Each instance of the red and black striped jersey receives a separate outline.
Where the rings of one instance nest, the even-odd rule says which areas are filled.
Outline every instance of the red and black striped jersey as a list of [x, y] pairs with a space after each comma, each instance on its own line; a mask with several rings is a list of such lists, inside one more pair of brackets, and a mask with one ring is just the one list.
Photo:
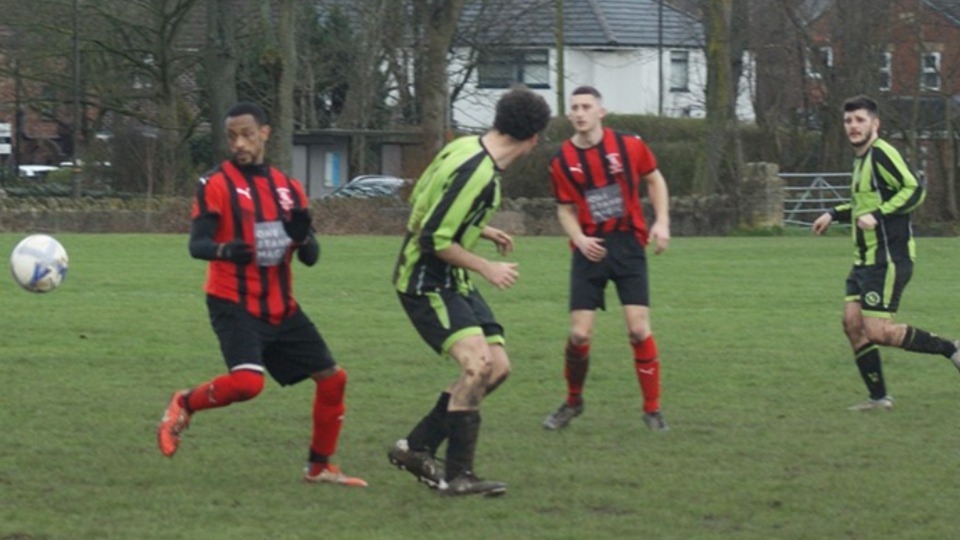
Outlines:
[[579, 148], [569, 140], [565, 141], [549, 165], [555, 198], [559, 204], [574, 204], [577, 209], [578, 220], [584, 233], [590, 236], [617, 231], [633, 231], [642, 245], [646, 245], [648, 232], [641, 201], [640, 178], [658, 169], [656, 158], [639, 136], [620, 133], [605, 127], [600, 144], [587, 148]]
[[256, 255], [250, 264], [238, 264], [224, 260], [209, 261], [205, 291], [210, 295], [243, 304], [247, 311], [259, 318], [275, 324], [294, 313], [298, 306], [293, 296], [290, 264], [294, 248], [283, 227], [282, 217], [292, 209], [308, 207], [308, 201], [300, 183], [277, 169], [266, 165], [240, 167], [229, 160], [199, 180], [191, 214], [193, 219], [212, 214], [219, 216], [214, 238], [217, 243], [225, 243], [239, 238], [252, 247]]

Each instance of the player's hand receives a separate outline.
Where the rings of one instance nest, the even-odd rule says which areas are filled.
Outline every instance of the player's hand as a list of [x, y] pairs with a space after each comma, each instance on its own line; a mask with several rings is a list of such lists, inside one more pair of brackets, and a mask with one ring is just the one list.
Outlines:
[[812, 232], [817, 235], [822, 235], [829, 227], [833, 220], [832, 216], [829, 212], [825, 212], [818, 217], [814, 222], [812, 226]]
[[878, 222], [875, 216], [871, 213], [869, 214], [865, 214], [857, 218], [857, 226], [862, 230], [873, 230], [877, 227]]
[[482, 272], [481, 275], [489, 282], [500, 290], [504, 290], [513, 286], [519, 277], [519, 273], [517, 269], [518, 263], [496, 262], [490, 262]]
[[654, 253], [658, 255], [666, 250], [669, 246], [671, 237], [669, 228], [666, 224], [662, 224], [659, 222], [655, 222], [650, 231], [650, 237], [654, 242]]
[[309, 234], [312, 223], [312, 217], [308, 209], [294, 209], [289, 212], [289, 217], [283, 220], [283, 226], [286, 233], [295, 243], [300, 244], [304, 242]]
[[241, 240], [236, 239], [224, 244], [221, 244], [217, 251], [219, 258], [239, 264], [247, 264], [251, 262], [254, 256], [252, 247]]
[[493, 227], [485, 226], [480, 236], [491, 241], [496, 245], [498, 253], [501, 255], [507, 255], [513, 251], [514, 247], [513, 241], [511, 236], [503, 231]]
[[606, 256], [607, 251], [603, 244], [605, 239], [595, 237], [583, 236], [580, 239], [575, 241], [574, 243], [577, 248], [586, 258], [592, 262], [598, 262]]

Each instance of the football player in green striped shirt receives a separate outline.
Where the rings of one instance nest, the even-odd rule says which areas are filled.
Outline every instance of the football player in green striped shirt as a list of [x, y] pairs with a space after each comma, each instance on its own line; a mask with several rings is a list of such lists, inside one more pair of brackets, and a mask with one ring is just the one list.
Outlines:
[[[512, 252], [513, 240], [508, 234], [487, 224], [500, 204], [500, 173], [535, 147], [550, 118], [550, 108], [541, 96], [522, 87], [508, 91], [498, 100], [493, 128], [483, 135], [462, 137], [444, 146], [419, 179], [411, 196], [412, 208], [402, 249], [395, 269], [394, 282], [401, 304], [422, 338], [435, 352], [452, 357], [460, 367], [460, 377], [448, 385], [430, 412], [387, 452], [390, 462], [446, 495], [480, 494], [490, 496], [505, 494], [506, 483], [477, 478], [473, 465], [480, 424], [479, 403], [505, 380], [511, 367], [504, 346], [504, 330], [471, 281], [468, 272], [475, 272], [502, 291], [512, 286], [519, 276], [516, 263], [491, 261], [471, 251], [481, 238], [493, 242], [501, 254]], [[442, 441], [447, 440], [445, 472], [436, 461], [436, 452]]]
[[870, 98], [862, 95], [848, 99], [844, 104], [843, 122], [846, 134], [855, 151], [850, 202], [839, 205], [818, 217], [811, 228], [819, 236], [835, 221], [850, 223], [855, 248], [853, 268], [847, 278], [843, 324], [845, 333], [853, 349], [856, 363], [869, 393], [869, 400], [849, 408], [856, 411], [891, 410], [894, 402], [887, 391], [881, 367], [880, 345], [897, 347], [905, 350], [945, 356], [960, 370], [960, 342], [948, 340], [913, 326], [893, 322], [901, 296], [911, 277], [916, 253], [910, 215], [923, 201], [925, 193], [897, 150], [879, 137], [880, 117], [878, 104]]

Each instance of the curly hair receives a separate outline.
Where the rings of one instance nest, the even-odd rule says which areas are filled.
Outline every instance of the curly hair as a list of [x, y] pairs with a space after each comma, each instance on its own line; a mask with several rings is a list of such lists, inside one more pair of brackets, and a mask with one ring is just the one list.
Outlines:
[[496, 107], [496, 113], [493, 128], [520, 141], [528, 140], [544, 130], [548, 125], [551, 115], [550, 108], [543, 97], [524, 87], [516, 87], [503, 94], [498, 101]]
[[229, 108], [226, 115], [226, 118], [231, 118], [246, 115], [251, 115], [259, 127], [260, 126], [269, 125], [269, 118], [267, 112], [258, 104], [250, 102], [238, 102]]

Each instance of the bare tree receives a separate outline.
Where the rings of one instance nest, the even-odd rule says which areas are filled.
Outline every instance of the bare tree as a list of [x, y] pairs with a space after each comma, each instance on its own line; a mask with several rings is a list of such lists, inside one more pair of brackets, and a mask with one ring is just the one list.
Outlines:
[[295, 93], [295, 125], [297, 129], [316, 129], [330, 127], [342, 112], [349, 84], [347, 79], [354, 61], [356, 41], [351, 22], [342, 6], [334, 4], [327, 10], [321, 5], [302, 3], [297, 14], [298, 25], [297, 36], [298, 75]]
[[171, 195], [181, 191], [192, 176], [186, 144], [198, 120], [195, 108], [197, 88], [184, 85], [182, 75], [194, 73], [199, 60], [196, 47], [190, 44], [193, 37], [185, 33], [187, 23], [198, 0], [169, 0], [165, 2], [155, 2], [148, 0], [101, 1], [87, 7], [91, 32], [87, 37], [91, 45], [87, 64], [97, 76], [86, 76], [87, 94], [96, 97], [97, 109], [136, 119], [158, 129], [157, 175], [160, 193]]
[[[347, 20], [353, 21], [351, 63], [345, 75], [344, 94], [341, 112], [334, 122], [337, 127], [358, 130], [359, 134], [350, 147], [349, 166], [350, 170], [367, 170], [368, 158], [363, 130], [381, 127], [382, 112], [386, 95], [384, 65], [389, 65], [390, 58], [386, 53], [390, 46], [402, 51], [406, 42], [402, 33], [407, 19], [406, 2], [386, 0], [358, 0], [349, 7]], [[388, 45], [388, 40], [397, 40]]]
[[793, 170], [800, 165], [802, 158], [793, 156], [789, 150], [798, 146], [795, 142], [807, 131], [807, 125], [797, 113], [805, 99], [803, 71], [792, 68], [797, 65], [803, 39], [793, 21], [802, 18], [790, 13], [800, 8], [795, 0], [751, 0], [750, 48], [754, 55], [756, 88], [754, 103], [757, 124], [761, 131], [760, 143], [764, 146], [762, 153], [788, 170]]
[[[82, 8], [64, 0], [50, 2], [42, 12], [24, 0], [6, 0], [0, 8], [3, 14], [3, 51], [0, 75], [12, 82], [14, 90], [14, 102], [10, 104], [9, 118], [15, 118], [16, 132], [14, 136], [15, 152], [19, 154], [24, 145], [37, 151], [41, 145], [53, 149], [51, 158], [64, 159], [76, 155], [82, 145], [80, 139], [89, 130], [86, 122], [83, 80], [73, 76], [79, 66], [76, 61], [86, 44], [81, 35], [86, 25], [72, 26], [71, 21], [85, 21], [84, 14], [74, 12]], [[47, 125], [55, 124], [57, 133], [55, 138], [42, 137], [28, 131], [26, 124], [39, 121]], [[77, 116], [81, 121], [80, 129], [73, 130]], [[80, 114], [75, 110], [74, 103], [79, 103]]]
[[[563, 50], [563, 0], [475, 0], [470, 6], [469, 18], [458, 26], [452, 53], [456, 56], [456, 70], [450, 72], [450, 102], [472, 98], [468, 93], [468, 84], [475, 75], [479, 64], [484, 56], [510, 46], [530, 34], [552, 35], [558, 51]], [[557, 55], [557, 80], [558, 103], [563, 104], [565, 98], [562, 78], [564, 74], [563, 55]]]
[[[383, 103], [388, 91], [393, 98], [396, 112], [394, 122], [419, 126], [423, 137], [423, 150], [427, 155], [436, 152], [444, 142], [448, 123], [449, 101], [449, 80], [448, 76], [449, 54], [465, 0], [358, 0], [352, 4], [352, 18], [356, 25], [353, 64], [350, 74], [346, 101], [338, 123], [341, 127], [366, 128], [381, 124]], [[350, 158], [353, 164], [363, 163], [363, 156], [355, 155]]]
[[449, 103], [447, 69], [449, 52], [465, 0], [413, 0], [414, 19], [422, 36], [423, 50], [418, 59], [414, 84], [416, 97], [421, 115], [421, 130], [423, 138], [423, 150], [428, 155], [432, 155], [443, 146], [448, 123]]
[[264, 46], [258, 59], [271, 78], [273, 94], [268, 99], [271, 117], [272, 133], [270, 144], [271, 161], [281, 168], [288, 170], [292, 163], [292, 147], [294, 114], [293, 109], [297, 61], [295, 16], [297, 4], [296, 0], [260, 0], [260, 13], [261, 33], [264, 38]]
[[[347, 76], [347, 85], [348, 89], [342, 113], [338, 122], [339, 127], [366, 129], [375, 126], [374, 113], [378, 105], [378, 101], [383, 98], [383, 89], [377, 85], [382, 83], [382, 62], [387, 44], [385, 40], [386, 35], [397, 38], [397, 28], [404, 28], [394, 17], [401, 17], [398, 21], [404, 21], [402, 2], [391, 2], [387, 0], [360, 0], [353, 5], [352, 19], [358, 22], [359, 26], [356, 31], [353, 46], [355, 52], [353, 66]], [[394, 45], [401, 48], [405, 42], [401, 39]]]
[[226, 109], [237, 100], [237, 67], [239, 62], [235, 20], [236, 6], [235, 0], [206, 0], [206, 17], [207, 27], [204, 60], [205, 80], [208, 100], [212, 147], [214, 155], [226, 155], [227, 147], [223, 131], [220, 127], [224, 122]]
[[706, 108], [707, 117], [706, 164], [697, 192], [708, 194], [716, 193], [720, 188], [719, 182], [724, 154], [728, 150], [727, 139], [733, 137], [732, 148], [734, 152], [732, 178], [739, 178], [743, 157], [736, 117], [737, 89], [743, 68], [742, 60], [746, 47], [746, 29], [749, 25], [746, 0], [703, 0], [701, 7], [704, 15], [707, 67]]

